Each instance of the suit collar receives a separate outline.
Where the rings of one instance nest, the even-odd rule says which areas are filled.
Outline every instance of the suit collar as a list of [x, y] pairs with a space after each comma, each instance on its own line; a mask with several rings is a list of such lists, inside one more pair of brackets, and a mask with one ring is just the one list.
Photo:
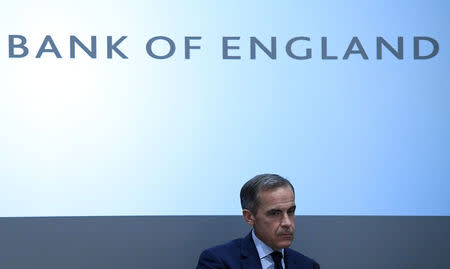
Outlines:
[[296, 264], [297, 264], [295, 259], [293, 259], [292, 250], [288, 249], [290, 248], [285, 248], [284, 257], [284, 259], [285, 265], [287, 269], [291, 268], [295, 268], [297, 267]]
[[253, 241], [251, 231], [246, 237], [242, 239], [241, 250], [241, 258], [242, 268], [262, 268], [262, 267], [258, 253], [256, 249], [256, 247]]
[[[247, 236], [242, 239], [241, 250], [241, 258], [242, 268], [262, 268], [261, 262], [254, 242], [252, 238], [252, 231]], [[291, 249], [285, 247], [284, 252], [284, 261], [286, 269], [293, 268], [297, 268], [297, 263], [294, 257]]]
[[[271, 254], [274, 250], [266, 244], [256, 236], [254, 230], [251, 231], [252, 235], [252, 238], [257, 250], [259, 258], [262, 259], [265, 257], [266, 257]], [[280, 251], [284, 258], [284, 249], [281, 249]]]

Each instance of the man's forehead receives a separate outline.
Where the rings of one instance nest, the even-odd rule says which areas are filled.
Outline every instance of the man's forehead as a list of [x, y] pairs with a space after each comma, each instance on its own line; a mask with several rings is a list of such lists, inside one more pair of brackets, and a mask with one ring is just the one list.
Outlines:
[[263, 190], [259, 193], [260, 206], [265, 207], [274, 207], [291, 208], [289, 207], [295, 206], [295, 199], [294, 194], [292, 190], [289, 186], [284, 186], [275, 189]]

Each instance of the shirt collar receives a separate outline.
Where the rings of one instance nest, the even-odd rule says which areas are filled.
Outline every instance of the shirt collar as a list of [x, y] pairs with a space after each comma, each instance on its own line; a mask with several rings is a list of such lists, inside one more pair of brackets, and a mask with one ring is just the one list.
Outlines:
[[[254, 242], [260, 259], [262, 259], [271, 254], [274, 250], [262, 241], [255, 235], [254, 230], [252, 230], [252, 238]], [[283, 259], [284, 257], [284, 249], [281, 249], [280, 251], [282, 254]]]

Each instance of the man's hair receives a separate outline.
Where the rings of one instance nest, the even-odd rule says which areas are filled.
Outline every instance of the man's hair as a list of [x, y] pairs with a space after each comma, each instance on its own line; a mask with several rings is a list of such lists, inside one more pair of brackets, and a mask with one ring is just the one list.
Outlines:
[[260, 191], [265, 191], [287, 186], [290, 186], [295, 196], [294, 188], [290, 182], [286, 179], [278, 175], [274, 174], [261, 174], [254, 177], [245, 183], [241, 189], [240, 194], [241, 205], [242, 209], [246, 209], [256, 215], [259, 204], [259, 195]]

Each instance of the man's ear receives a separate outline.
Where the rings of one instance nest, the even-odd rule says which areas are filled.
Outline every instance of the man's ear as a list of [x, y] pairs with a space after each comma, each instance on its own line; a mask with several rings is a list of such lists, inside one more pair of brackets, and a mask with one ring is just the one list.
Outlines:
[[243, 209], [242, 214], [243, 212], [243, 216], [246, 222], [251, 226], [255, 225], [254, 224], [255, 218], [252, 212], [246, 209]]

